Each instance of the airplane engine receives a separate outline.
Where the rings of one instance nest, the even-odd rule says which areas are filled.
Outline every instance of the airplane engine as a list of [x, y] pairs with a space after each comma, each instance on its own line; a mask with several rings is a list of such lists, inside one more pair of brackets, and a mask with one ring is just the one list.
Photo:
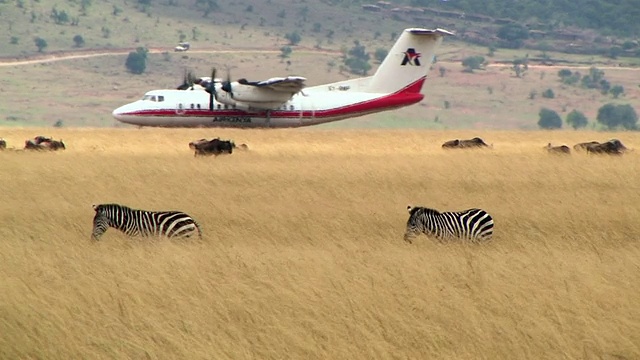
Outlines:
[[287, 101], [289, 97], [282, 99], [278, 96], [269, 96], [269, 98], [264, 97], [248, 96], [237, 95], [234, 93], [233, 97], [228, 93], [221, 91], [216, 94], [216, 100], [221, 103], [226, 105], [233, 106], [239, 109], [247, 111], [254, 110], [259, 110], [278, 109]]
[[231, 106], [237, 106], [237, 103], [235, 99], [231, 97], [228, 93], [218, 92], [215, 97], [217, 101], [223, 104]]
[[228, 98], [232, 100], [250, 103], [282, 103], [287, 101], [291, 98], [292, 94], [287, 92], [279, 92], [247, 85], [240, 85], [233, 83], [231, 92], [218, 91], [217, 94], [221, 102], [223, 97]]

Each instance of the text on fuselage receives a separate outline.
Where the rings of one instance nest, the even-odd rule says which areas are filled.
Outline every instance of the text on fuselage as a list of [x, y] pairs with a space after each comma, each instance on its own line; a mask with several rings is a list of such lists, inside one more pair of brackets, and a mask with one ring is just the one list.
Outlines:
[[222, 122], [241, 123], [251, 123], [252, 121], [251, 117], [245, 116], [215, 116], [212, 120], [212, 122]]

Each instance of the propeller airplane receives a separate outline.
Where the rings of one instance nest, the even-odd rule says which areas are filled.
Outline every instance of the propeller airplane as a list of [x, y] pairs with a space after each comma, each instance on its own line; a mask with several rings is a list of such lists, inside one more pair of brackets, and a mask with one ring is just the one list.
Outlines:
[[112, 115], [120, 122], [140, 126], [171, 127], [245, 127], [262, 128], [297, 127], [321, 124], [412, 105], [421, 101], [424, 96], [421, 92], [436, 52], [445, 35], [454, 35], [447, 30], [435, 29], [410, 28], [404, 30], [382, 63], [373, 76], [346, 80], [328, 84], [305, 87], [306, 78], [298, 76], [276, 77], [261, 81], [250, 82], [245, 79], [231, 81], [228, 70], [226, 80], [216, 79], [216, 68], [212, 70], [211, 77], [196, 78], [190, 71], [185, 73], [183, 84], [174, 89], [153, 90], [146, 93], [142, 99], [115, 109]]

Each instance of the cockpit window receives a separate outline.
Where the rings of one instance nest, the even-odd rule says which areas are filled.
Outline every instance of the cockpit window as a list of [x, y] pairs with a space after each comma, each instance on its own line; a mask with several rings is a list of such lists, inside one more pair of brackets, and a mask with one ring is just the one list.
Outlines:
[[164, 100], [164, 96], [158, 96], [158, 102], [163, 102]]

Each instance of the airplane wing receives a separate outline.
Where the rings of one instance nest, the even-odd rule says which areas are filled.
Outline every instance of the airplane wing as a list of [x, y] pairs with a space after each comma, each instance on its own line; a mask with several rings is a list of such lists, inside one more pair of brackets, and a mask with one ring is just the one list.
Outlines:
[[307, 78], [296, 76], [290, 76], [286, 77], [276, 77], [266, 80], [255, 83], [255, 86], [268, 88], [272, 90], [280, 92], [295, 93], [299, 92], [305, 86], [304, 82]]

